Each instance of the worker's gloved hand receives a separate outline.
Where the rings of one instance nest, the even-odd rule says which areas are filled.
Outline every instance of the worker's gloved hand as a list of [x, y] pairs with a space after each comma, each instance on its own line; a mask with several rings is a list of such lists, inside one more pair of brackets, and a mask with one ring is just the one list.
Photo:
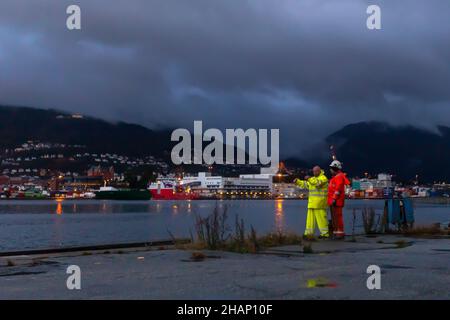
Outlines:
[[298, 180], [298, 178], [294, 179], [293, 183], [296, 184]]
[[310, 179], [310, 176], [308, 175], [307, 174], [304, 178], [304, 180], [306, 180]]

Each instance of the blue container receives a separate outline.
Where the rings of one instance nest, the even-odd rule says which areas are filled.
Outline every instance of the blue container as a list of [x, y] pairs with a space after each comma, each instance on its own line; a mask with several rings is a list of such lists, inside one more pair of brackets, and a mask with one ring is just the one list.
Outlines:
[[353, 182], [352, 180], [352, 189], [355, 190], [361, 190], [361, 185], [360, 181], [358, 181], [354, 180]]
[[405, 215], [405, 222], [409, 223], [413, 223], [415, 221], [414, 216], [414, 211], [413, 204], [411, 200], [412, 199], [403, 199], [403, 203]]
[[400, 222], [401, 221], [400, 212], [400, 201], [397, 199], [392, 199], [388, 200], [388, 222], [392, 224], [396, 224]]
[[414, 210], [412, 200], [407, 198], [402, 199], [391, 199], [387, 200], [387, 215], [388, 223], [395, 224], [412, 223], [415, 221], [414, 216]]

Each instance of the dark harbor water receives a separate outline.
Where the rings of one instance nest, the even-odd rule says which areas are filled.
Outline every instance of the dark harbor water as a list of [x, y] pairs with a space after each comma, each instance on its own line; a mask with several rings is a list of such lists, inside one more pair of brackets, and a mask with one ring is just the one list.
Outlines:
[[[36, 201], [4, 200], [0, 203], [0, 251], [84, 245], [162, 240], [170, 239], [169, 232], [177, 237], [188, 237], [191, 229], [194, 233], [195, 215], [205, 216], [211, 213], [216, 205], [221, 208], [228, 207], [228, 224], [233, 227], [236, 215], [243, 219], [248, 227], [252, 225], [258, 233], [262, 234], [279, 229], [286, 231], [304, 232], [307, 201], [297, 200], [286, 200], [282, 201], [268, 200], [191, 201], [106, 201], [94, 200]], [[415, 216], [417, 224], [428, 224], [438, 222], [446, 222], [450, 220], [450, 205], [421, 204], [415, 203]], [[384, 201], [374, 200], [352, 200], [347, 202], [345, 213], [346, 232], [351, 233], [353, 222], [352, 210], [373, 207], [379, 215], [383, 212]], [[355, 226], [357, 233], [362, 231], [361, 214], [358, 210]]]

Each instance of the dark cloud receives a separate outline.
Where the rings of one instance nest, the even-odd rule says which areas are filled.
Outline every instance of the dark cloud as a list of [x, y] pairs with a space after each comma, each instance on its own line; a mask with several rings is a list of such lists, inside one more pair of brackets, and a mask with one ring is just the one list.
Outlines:
[[[0, 103], [56, 108], [93, 115], [112, 120], [123, 120], [140, 123], [150, 127], [173, 126], [191, 127], [194, 120], [204, 120], [204, 126], [226, 128], [239, 127], [280, 128], [283, 154], [301, 152], [333, 131], [350, 122], [369, 120], [386, 120], [396, 123], [408, 123], [428, 127], [438, 124], [450, 124], [450, 2], [446, 0], [373, 1], [355, 0], [217, 0], [114, 0], [57, 1], [51, 0], [2, 0], [0, 4]], [[68, 31], [65, 27], [65, 9], [70, 4], [79, 4], [82, 10], [82, 31]], [[369, 4], [379, 4], [382, 10], [382, 31], [369, 31], [366, 27], [366, 9]]]

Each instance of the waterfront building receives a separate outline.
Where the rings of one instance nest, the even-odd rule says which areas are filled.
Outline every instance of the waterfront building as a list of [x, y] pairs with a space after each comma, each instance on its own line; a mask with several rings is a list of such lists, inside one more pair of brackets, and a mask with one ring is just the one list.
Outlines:
[[102, 177], [102, 179], [106, 181], [111, 180], [114, 178], [114, 167], [110, 166], [111, 167], [103, 167], [99, 165], [97, 166], [92, 166], [87, 172], [87, 176], [90, 177]]
[[394, 186], [394, 184], [392, 180], [391, 175], [382, 173], [378, 175], [377, 179], [370, 179], [366, 178], [360, 179], [353, 179], [352, 184], [352, 190], [372, 191], [376, 189], [390, 188]]
[[201, 172], [196, 176], [186, 176], [179, 180], [179, 184], [183, 186], [187, 189], [197, 194], [201, 197], [238, 198], [246, 198], [267, 197], [271, 196], [272, 188], [272, 174], [243, 174], [238, 177], [231, 177], [213, 176], [209, 173], [205, 172]]
[[181, 185], [188, 185], [199, 188], [216, 190], [222, 188], [223, 186], [223, 177], [221, 176], [213, 176], [209, 173], [205, 172], [199, 172], [197, 176], [185, 176], [180, 182]]
[[303, 190], [299, 188], [293, 183], [274, 183], [272, 193], [274, 197], [281, 198], [307, 198], [308, 192], [307, 190]]
[[99, 188], [104, 185], [104, 180], [103, 176], [81, 176], [77, 175], [79, 176], [74, 176], [64, 181], [64, 188], [66, 189], [89, 190], [95, 190]]
[[361, 179], [353, 179], [352, 181], [351, 190], [349, 190], [349, 196], [353, 198], [381, 198], [388, 194], [387, 190], [392, 189], [395, 185], [390, 174], [380, 173], [376, 179], [365, 178]]
[[224, 184], [223, 189], [219, 191], [219, 196], [227, 198], [266, 198], [272, 196], [273, 183], [271, 174], [255, 174], [253, 175], [241, 175], [237, 178], [224, 178]]

